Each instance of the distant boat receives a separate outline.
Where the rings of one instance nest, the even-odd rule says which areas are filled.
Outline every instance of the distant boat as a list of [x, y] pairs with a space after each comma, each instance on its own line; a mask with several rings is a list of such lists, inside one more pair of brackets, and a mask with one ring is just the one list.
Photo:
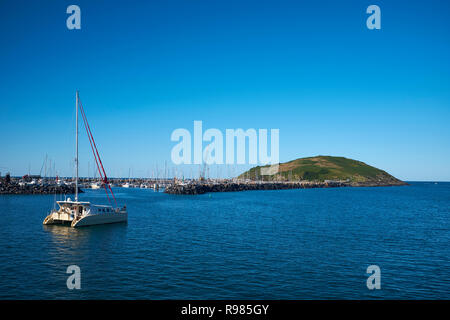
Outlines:
[[68, 199], [63, 201], [56, 201], [59, 207], [57, 210], [55, 208], [44, 220], [43, 225], [62, 224], [70, 224], [71, 227], [77, 227], [122, 222], [126, 222], [128, 216], [126, 206], [119, 208], [116, 203], [116, 207], [100, 205], [94, 205], [89, 202], [82, 202], [78, 200], [78, 119], [79, 107], [81, 107], [81, 113], [95, 159], [99, 173], [102, 178], [104, 187], [108, 198], [110, 200], [108, 192], [109, 191], [115, 202], [116, 200], [106, 176], [100, 157], [82, 106], [79, 102], [79, 96], [77, 90], [76, 95], [76, 161], [75, 200]]
[[101, 187], [101, 183], [97, 182], [95, 183], [91, 183], [90, 186], [91, 189], [100, 189]]

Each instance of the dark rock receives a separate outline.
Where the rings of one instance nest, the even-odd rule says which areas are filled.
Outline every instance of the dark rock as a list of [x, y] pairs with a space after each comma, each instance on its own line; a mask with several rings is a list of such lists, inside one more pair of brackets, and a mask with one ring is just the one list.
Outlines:
[[[0, 194], [60, 194], [75, 194], [75, 186], [65, 185], [55, 185], [57, 184], [51, 185], [52, 184], [46, 185], [37, 184], [35, 185], [20, 185], [17, 183], [2, 183], [0, 186]], [[84, 193], [79, 187], [78, 192], [80, 193]]]
[[256, 182], [238, 183], [234, 182], [216, 183], [207, 183], [197, 182], [185, 184], [172, 184], [166, 187], [165, 193], [181, 195], [191, 195], [202, 194], [210, 192], [231, 192], [257, 190], [274, 190], [291, 189], [314, 188], [348, 187], [362, 187], [385, 186], [395, 186], [406, 185], [406, 183], [399, 181], [393, 181], [388, 183], [366, 182], [357, 183], [353, 182], [327, 181], [329, 182]]

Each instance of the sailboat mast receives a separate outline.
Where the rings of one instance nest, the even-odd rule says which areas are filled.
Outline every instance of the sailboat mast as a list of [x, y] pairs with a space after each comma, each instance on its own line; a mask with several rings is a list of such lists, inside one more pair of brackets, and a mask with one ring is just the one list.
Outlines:
[[75, 201], [78, 202], [78, 91], [76, 91], [76, 156], [75, 160], [76, 164], [76, 173], [75, 192]]

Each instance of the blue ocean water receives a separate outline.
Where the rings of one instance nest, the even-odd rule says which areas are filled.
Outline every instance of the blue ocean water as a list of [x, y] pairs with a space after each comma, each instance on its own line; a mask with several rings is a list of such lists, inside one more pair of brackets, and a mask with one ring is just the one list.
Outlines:
[[[0, 196], [0, 299], [7, 299], [450, 299], [450, 183], [413, 183], [405, 187], [347, 188], [216, 193], [197, 196], [174, 196], [143, 189], [115, 189], [116, 197], [129, 208], [129, 223], [75, 229], [59, 226], [43, 226], [42, 221], [52, 206], [56, 196]], [[69, 265], [78, 265], [81, 269], [81, 290], [68, 290], [66, 269]], [[381, 268], [381, 290], [369, 290], [366, 285], [368, 266], [374, 264]], [[83, 193], [81, 199], [105, 203], [104, 193], [100, 190]]]

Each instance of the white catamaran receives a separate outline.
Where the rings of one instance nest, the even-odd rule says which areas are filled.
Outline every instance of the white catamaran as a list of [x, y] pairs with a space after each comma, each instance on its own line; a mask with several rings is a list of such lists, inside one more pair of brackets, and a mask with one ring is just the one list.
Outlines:
[[[60, 209], [54, 209], [44, 220], [43, 225], [60, 224], [70, 224], [71, 227], [77, 227], [111, 223], [126, 222], [128, 216], [126, 206], [119, 208], [107, 178], [92, 134], [82, 105], [79, 101], [79, 95], [77, 90], [76, 95], [76, 156], [75, 160], [76, 166], [75, 195], [75, 200], [68, 199], [63, 201], [56, 201]], [[100, 205], [94, 205], [89, 202], [84, 202], [78, 201], [78, 121], [79, 107], [81, 107], [81, 114], [83, 118], [84, 125], [86, 129], [97, 166], [99, 172], [108, 198], [110, 201], [108, 190], [114, 199], [116, 207]]]

